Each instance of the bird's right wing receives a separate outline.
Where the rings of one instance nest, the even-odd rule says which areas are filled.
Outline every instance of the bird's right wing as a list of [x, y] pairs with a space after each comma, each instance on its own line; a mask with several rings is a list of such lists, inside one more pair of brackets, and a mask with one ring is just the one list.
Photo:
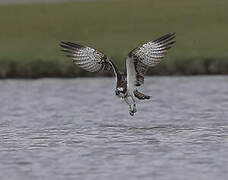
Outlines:
[[175, 42], [173, 39], [175, 38], [175, 33], [171, 33], [166, 35], [165, 35], [153, 41], [150, 41], [136, 48], [130, 52], [126, 60], [127, 81], [128, 85], [128, 89], [132, 92], [134, 91], [135, 87], [135, 86], [139, 86], [143, 84], [144, 82], [144, 77], [149, 67], [153, 67], [160, 63], [161, 61], [164, 57], [168, 49], [170, 49]]
[[61, 42], [60, 47], [61, 45], [62, 51], [66, 52], [68, 57], [72, 58], [73, 62], [82, 68], [86, 70], [91, 72], [95, 72], [103, 70], [107, 70], [108, 72], [112, 67], [115, 73], [115, 69], [112, 66], [112, 62], [102, 53], [95, 49], [90, 47], [77, 44], [70, 42]]

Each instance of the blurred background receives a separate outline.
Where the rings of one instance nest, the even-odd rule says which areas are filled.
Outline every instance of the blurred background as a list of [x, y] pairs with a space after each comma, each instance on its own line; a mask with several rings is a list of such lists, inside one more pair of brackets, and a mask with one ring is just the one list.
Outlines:
[[[228, 160], [228, 75], [213, 76], [209, 74], [228, 74], [228, 0], [73, 0], [0, 0], [0, 79], [0, 146], [0, 180], [82, 180], [114, 180], [119, 179], [142, 180], [190, 180], [194, 179], [207, 180], [227, 180]], [[163, 62], [149, 71], [147, 75], [168, 75], [146, 77], [142, 92], [152, 96], [150, 100], [137, 102], [137, 113], [132, 118], [129, 114], [127, 104], [114, 96], [115, 78], [41, 78], [43, 77], [66, 77], [111, 76], [111, 74], [95, 73], [89, 73], [75, 66], [60, 50], [59, 41], [71, 41], [94, 47], [103, 52], [117, 63], [123, 71], [126, 57], [131, 50], [143, 43], [172, 32], [176, 33], [176, 43], [168, 53]], [[8, 79], [6, 78], [39, 78], [41, 79]]]
[[227, 11], [228, 1], [224, 0], [217, 1], [213, 0], [200, 0], [196, 1], [184, 0], [117, 0], [6, 0], [0, 0], [0, 20], [1, 24], [0, 33], [0, 78], [13, 78], [66, 77], [91, 76], [91, 74], [87, 73], [73, 65], [69, 59], [65, 58], [64, 54], [60, 52], [59, 43], [62, 40], [71, 41], [91, 46], [96, 48], [115, 60], [122, 69], [124, 68], [125, 59], [129, 51], [142, 43], [156, 38], [170, 32], [176, 32], [177, 36], [176, 38], [177, 42], [174, 47], [168, 54], [165, 61], [157, 67], [150, 70], [148, 74], [169, 75], [183, 74], [187, 75], [198, 74], [228, 74], [228, 55], [227, 51], [228, 31], [228, 15]]

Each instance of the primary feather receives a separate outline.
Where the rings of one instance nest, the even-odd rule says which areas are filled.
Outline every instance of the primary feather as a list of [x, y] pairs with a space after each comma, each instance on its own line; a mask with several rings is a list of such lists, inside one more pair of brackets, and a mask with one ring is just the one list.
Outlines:
[[99, 71], [102, 70], [110, 70], [111, 68], [111, 66], [108, 59], [104, 54], [93, 48], [86, 46], [69, 42], [61, 42], [60, 47], [61, 45], [62, 51], [66, 52], [68, 57], [72, 58], [73, 62], [78, 65], [82, 68], [88, 71], [93, 72]]
[[168, 49], [172, 48], [170, 47], [176, 42], [173, 40], [175, 37], [175, 33], [170, 33], [168, 34], [163, 36], [153, 41], [150, 41], [136, 48], [130, 52], [126, 61], [126, 64], [128, 80], [129, 87], [142, 85], [144, 82], [144, 77], [149, 67], [153, 67], [160, 63], [161, 61], [164, 57]]

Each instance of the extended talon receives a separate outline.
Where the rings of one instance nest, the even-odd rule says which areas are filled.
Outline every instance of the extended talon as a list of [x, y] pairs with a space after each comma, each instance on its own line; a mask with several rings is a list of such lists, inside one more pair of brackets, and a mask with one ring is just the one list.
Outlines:
[[130, 110], [129, 109], [129, 114], [132, 116], [134, 116], [134, 112]]
[[136, 113], [137, 111], [135, 103], [133, 106], [133, 112]]
[[134, 113], [138, 112], [137, 111], [136, 106], [134, 103], [133, 106], [130, 106], [130, 111], [132, 111]]
[[135, 103], [133, 106], [129, 106], [129, 113], [131, 116], [135, 116], [134, 115], [137, 111]]

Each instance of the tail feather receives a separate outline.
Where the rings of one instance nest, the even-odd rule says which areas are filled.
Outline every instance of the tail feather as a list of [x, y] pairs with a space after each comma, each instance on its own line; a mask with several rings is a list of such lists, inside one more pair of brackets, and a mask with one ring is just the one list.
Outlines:
[[135, 90], [134, 93], [135, 97], [136, 97], [140, 100], [150, 99], [150, 96], [146, 95], [142, 93], [137, 90]]

